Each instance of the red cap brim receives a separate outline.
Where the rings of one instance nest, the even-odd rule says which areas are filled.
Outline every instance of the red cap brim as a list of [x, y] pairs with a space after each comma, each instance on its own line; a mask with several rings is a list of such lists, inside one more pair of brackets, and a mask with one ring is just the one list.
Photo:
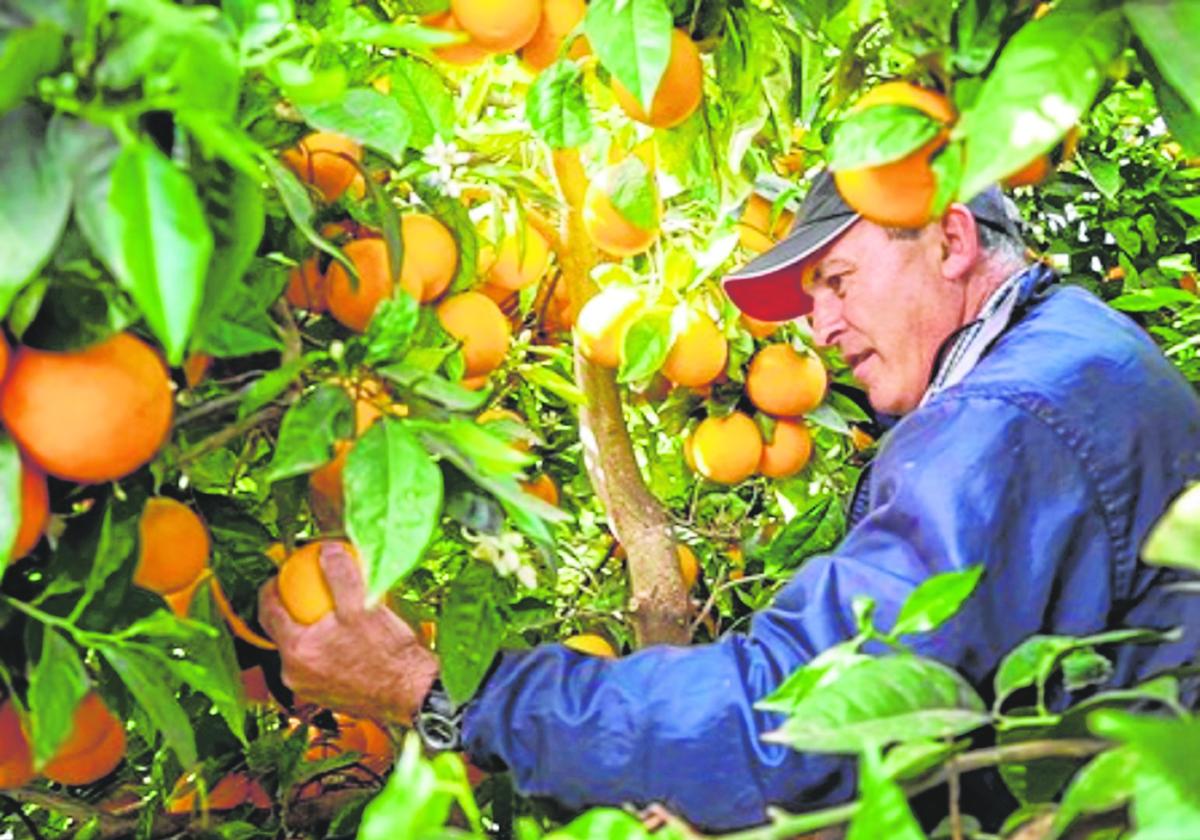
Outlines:
[[803, 288], [800, 277], [801, 265], [791, 265], [781, 270], [767, 274], [748, 277], [727, 276], [722, 283], [724, 290], [739, 310], [752, 318], [764, 321], [787, 321], [807, 314], [812, 311], [813, 299]]

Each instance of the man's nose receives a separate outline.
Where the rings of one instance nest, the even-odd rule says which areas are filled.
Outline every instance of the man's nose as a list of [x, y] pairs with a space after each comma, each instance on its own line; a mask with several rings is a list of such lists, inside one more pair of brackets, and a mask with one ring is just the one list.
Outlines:
[[838, 336], [844, 327], [841, 316], [840, 301], [833, 295], [829, 294], [824, 290], [818, 290], [813, 293], [813, 307], [810, 317], [814, 340], [819, 347], [828, 347], [835, 343]]

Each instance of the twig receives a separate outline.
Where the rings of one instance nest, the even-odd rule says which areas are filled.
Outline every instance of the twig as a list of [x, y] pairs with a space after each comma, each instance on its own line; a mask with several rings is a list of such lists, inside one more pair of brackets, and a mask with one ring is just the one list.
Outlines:
[[84, 802], [63, 794], [30, 788], [18, 788], [4, 791], [4, 796], [21, 803], [30, 804], [83, 823], [97, 820], [101, 832], [123, 826], [127, 831], [132, 829], [133, 824], [114, 817]]
[[182, 465], [189, 463], [222, 446], [241, 435], [265, 423], [278, 418], [284, 410], [277, 406], [270, 406], [251, 415], [240, 422], [224, 428], [203, 439], [178, 457], [177, 464]]
[[203, 403], [190, 411], [180, 414], [176, 419], [174, 424], [176, 428], [210, 415], [215, 414], [237, 405], [243, 400], [246, 394], [253, 384], [244, 387], [235, 392]]
[[715, 604], [715, 600], [720, 592], [755, 581], [769, 578], [766, 574], [745, 575], [737, 580], [724, 580], [719, 577], [717, 583], [711, 588], [709, 597], [695, 620], [691, 623], [690, 632], [694, 634]]
[[949, 815], [952, 840], [963, 840], [962, 816], [960, 802], [960, 776], [957, 771], [950, 769], [947, 776], [949, 804]]
[[281, 322], [283, 335], [284, 349], [281, 355], [281, 365], [285, 365], [301, 357], [303, 345], [301, 334], [293, 316], [290, 307], [282, 296], [274, 305], [273, 310]]

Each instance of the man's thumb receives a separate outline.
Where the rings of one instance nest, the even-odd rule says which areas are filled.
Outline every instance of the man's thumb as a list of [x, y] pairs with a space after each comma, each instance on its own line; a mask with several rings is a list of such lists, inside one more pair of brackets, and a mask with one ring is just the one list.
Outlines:
[[331, 592], [334, 598], [335, 608], [339, 618], [348, 618], [365, 610], [366, 590], [361, 568], [357, 555], [352, 546], [346, 543], [328, 541], [321, 546], [320, 563]]

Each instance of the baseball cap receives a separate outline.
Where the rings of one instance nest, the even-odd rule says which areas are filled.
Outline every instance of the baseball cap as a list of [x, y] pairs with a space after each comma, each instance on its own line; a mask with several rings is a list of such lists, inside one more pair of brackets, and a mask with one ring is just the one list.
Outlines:
[[[773, 247], [722, 280], [723, 289], [740, 311], [755, 319], [769, 321], [789, 320], [810, 313], [813, 303], [812, 298], [802, 287], [799, 270], [803, 263], [835, 240], [862, 217], [843, 200], [830, 173], [824, 170], [815, 179], [799, 210], [787, 235]], [[1003, 232], [1019, 240], [1021, 236], [1014, 209], [997, 186], [990, 186], [966, 204], [978, 222]]]

